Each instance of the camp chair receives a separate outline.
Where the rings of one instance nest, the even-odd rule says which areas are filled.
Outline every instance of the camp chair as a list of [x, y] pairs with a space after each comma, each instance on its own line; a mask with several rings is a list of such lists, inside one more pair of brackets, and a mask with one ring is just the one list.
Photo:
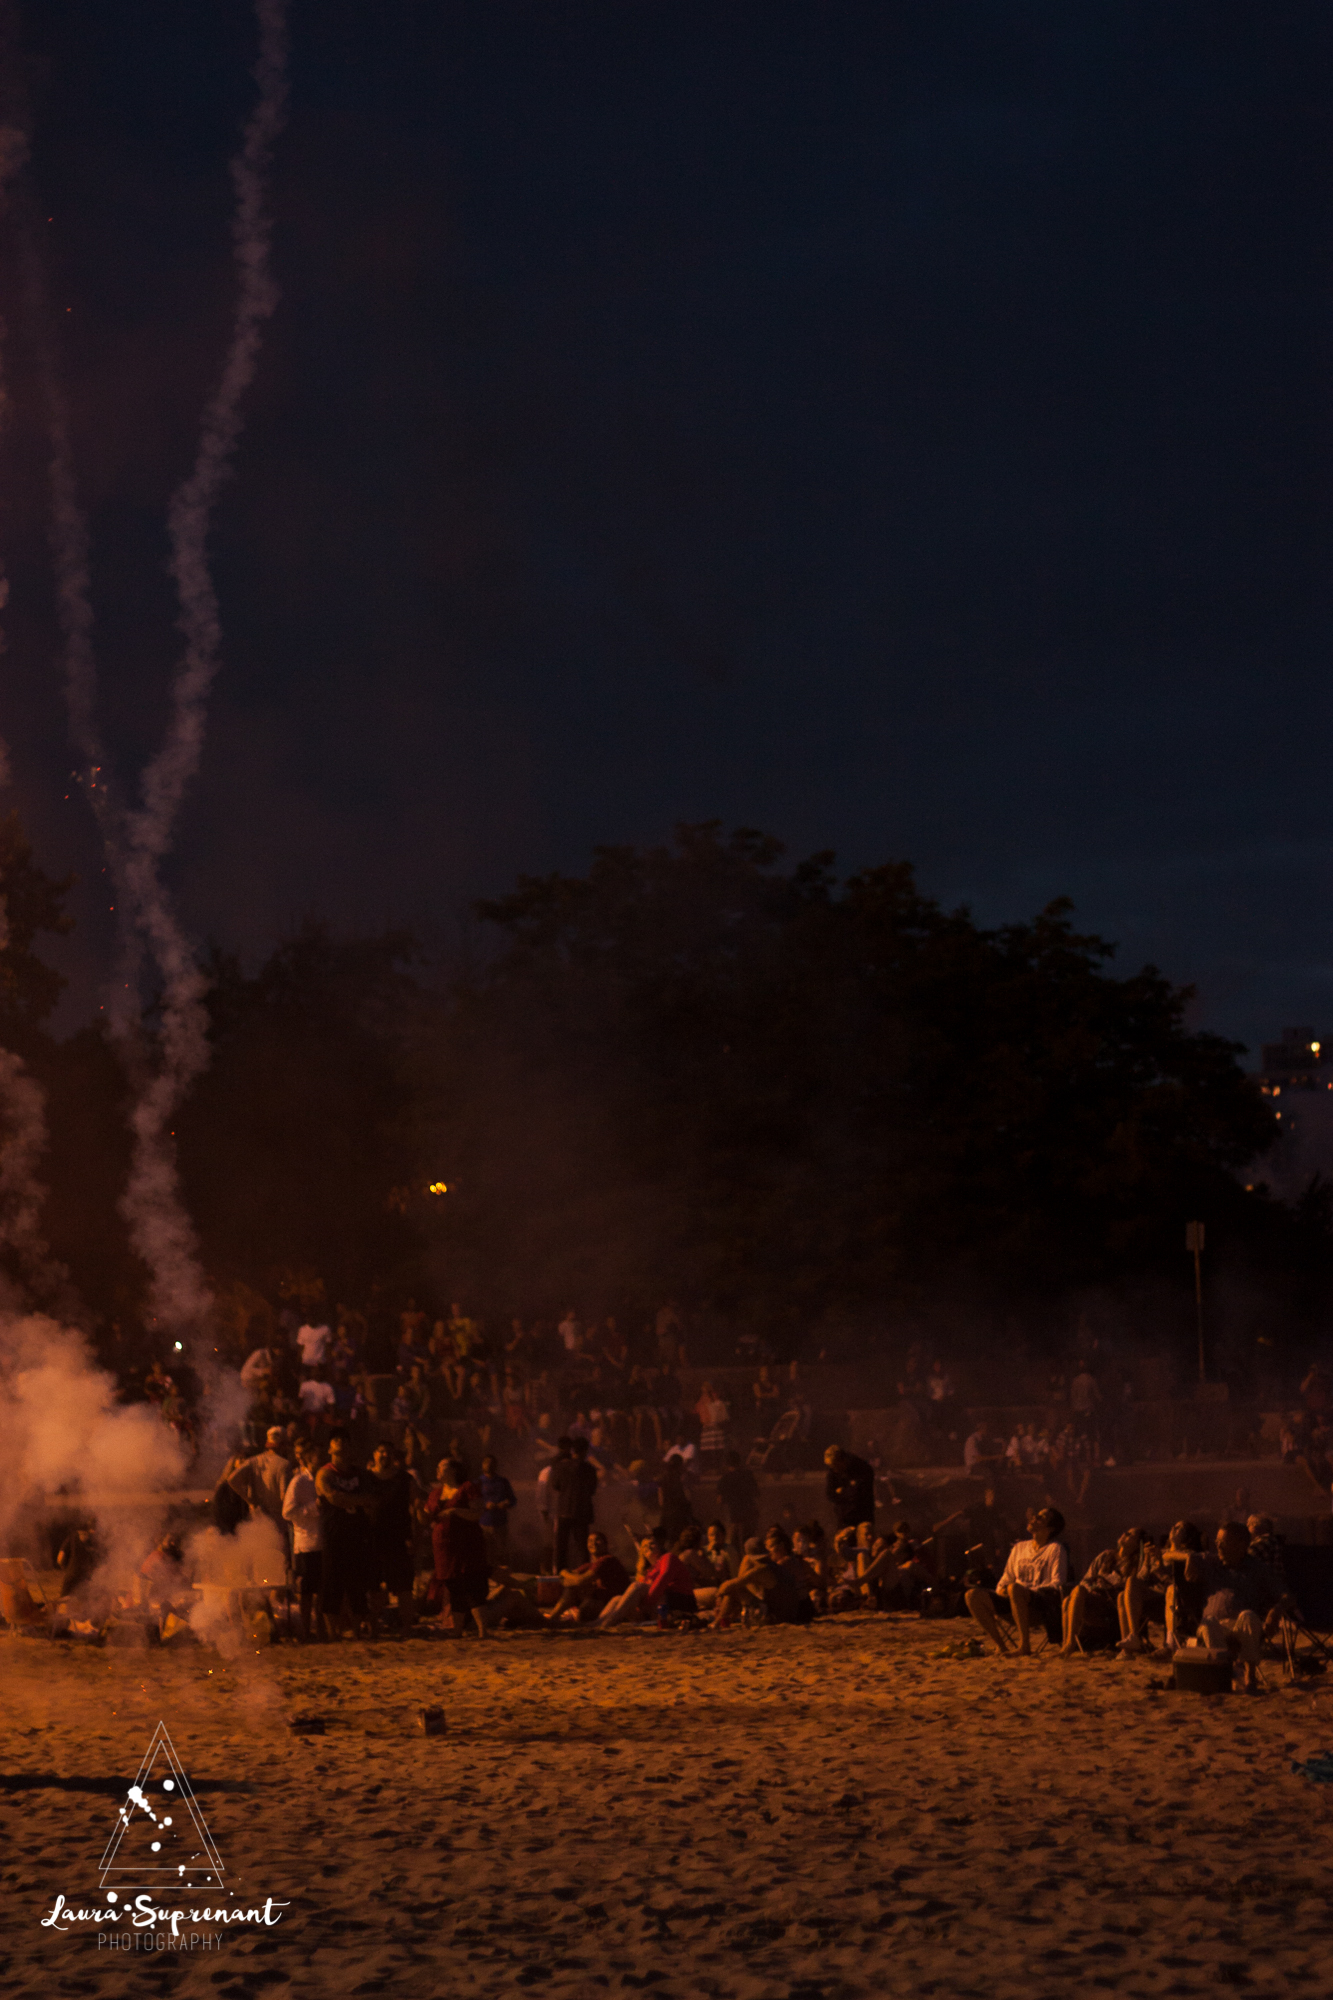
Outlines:
[[0, 1615], [11, 1632], [51, 1632], [54, 1609], [47, 1597], [32, 1565], [26, 1558], [0, 1558]]
[[788, 1469], [789, 1453], [786, 1448], [798, 1437], [802, 1419], [800, 1410], [790, 1410], [776, 1420], [767, 1439], [756, 1439], [746, 1462], [753, 1471], [765, 1470], [775, 1473]]

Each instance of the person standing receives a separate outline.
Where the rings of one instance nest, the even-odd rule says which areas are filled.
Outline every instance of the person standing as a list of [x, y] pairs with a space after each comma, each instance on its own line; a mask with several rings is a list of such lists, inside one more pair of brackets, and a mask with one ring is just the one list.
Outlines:
[[346, 1604], [353, 1638], [364, 1623], [372, 1639], [378, 1637], [378, 1621], [366, 1595], [370, 1562], [370, 1519], [375, 1507], [371, 1475], [355, 1464], [346, 1433], [336, 1429], [329, 1439], [329, 1458], [316, 1477], [323, 1554], [322, 1569], [323, 1610], [334, 1635], [341, 1631]]
[[320, 1505], [316, 1482], [319, 1460], [318, 1449], [311, 1440], [302, 1440], [297, 1447], [297, 1467], [285, 1491], [281, 1513], [292, 1534], [294, 1576], [299, 1595], [299, 1612], [303, 1640], [310, 1641], [313, 1631], [327, 1638], [328, 1630], [322, 1607], [322, 1572], [323, 1556]]
[[838, 1446], [831, 1446], [825, 1451], [826, 1477], [826, 1496], [834, 1511], [839, 1529], [864, 1525], [873, 1534], [875, 1509], [873, 1468], [866, 1460]]
[[447, 1599], [454, 1628], [462, 1632], [470, 1615], [481, 1638], [487, 1636], [483, 1613], [489, 1590], [490, 1566], [486, 1543], [478, 1519], [475, 1491], [458, 1460], [445, 1460], [438, 1467], [438, 1482], [426, 1499], [425, 1512], [431, 1521], [434, 1564], [433, 1603]]
[[487, 1542], [492, 1563], [508, 1564], [508, 1539], [509, 1517], [517, 1502], [517, 1497], [510, 1481], [498, 1472], [498, 1461], [494, 1455], [489, 1454], [482, 1459], [481, 1475], [477, 1483], [478, 1496], [480, 1503], [480, 1524]]
[[718, 1482], [717, 1499], [729, 1528], [732, 1547], [738, 1552], [743, 1551], [746, 1541], [756, 1536], [759, 1518], [760, 1488], [753, 1472], [743, 1465], [739, 1452], [730, 1449], [726, 1454], [726, 1467]]
[[560, 1447], [569, 1447], [551, 1466], [550, 1492], [555, 1504], [554, 1566], [557, 1574], [565, 1569], [571, 1539], [576, 1549], [582, 1550], [593, 1525], [598, 1477], [595, 1467], [588, 1462], [588, 1440], [581, 1436], [557, 1441]]
[[374, 1483], [371, 1489], [378, 1505], [370, 1525], [369, 1550], [372, 1565], [368, 1581], [371, 1588], [382, 1587], [396, 1597], [401, 1630], [407, 1634], [413, 1622], [413, 1546], [412, 1501], [422, 1492], [413, 1474], [406, 1470], [393, 1446], [382, 1442], [371, 1457], [369, 1471]]
[[1097, 1431], [1097, 1413], [1102, 1400], [1100, 1388], [1095, 1377], [1085, 1364], [1081, 1364], [1069, 1385], [1069, 1401], [1078, 1434], [1095, 1438]]
[[695, 1523], [695, 1516], [684, 1482], [684, 1467], [681, 1458], [673, 1454], [665, 1460], [659, 1482], [661, 1513], [657, 1528], [666, 1546], [672, 1548], [683, 1531]]
[[263, 1513], [276, 1524], [285, 1546], [286, 1536], [283, 1518], [283, 1502], [294, 1468], [285, 1450], [287, 1434], [283, 1426], [272, 1426], [267, 1430], [265, 1450], [243, 1461], [229, 1477], [228, 1483], [234, 1492], [250, 1506], [252, 1513]]

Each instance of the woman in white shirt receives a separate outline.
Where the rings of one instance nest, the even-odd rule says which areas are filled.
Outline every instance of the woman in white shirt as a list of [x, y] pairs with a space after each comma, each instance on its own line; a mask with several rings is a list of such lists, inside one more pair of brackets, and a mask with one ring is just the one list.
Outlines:
[[1013, 1544], [995, 1591], [977, 1585], [966, 1593], [967, 1609], [1002, 1654], [1010, 1651], [1010, 1639], [1000, 1630], [1000, 1617], [1013, 1624], [1017, 1631], [1019, 1656], [1030, 1656], [1030, 1627], [1034, 1616], [1055, 1643], [1061, 1643], [1063, 1601], [1069, 1590], [1069, 1554], [1059, 1539], [1065, 1525], [1063, 1516], [1053, 1507], [1043, 1507], [1033, 1516], [1031, 1540]]
[[321, 1604], [322, 1564], [322, 1535], [315, 1477], [319, 1464], [319, 1454], [313, 1442], [304, 1439], [296, 1447], [298, 1468], [286, 1487], [281, 1514], [292, 1530], [293, 1568], [298, 1587], [302, 1636], [307, 1642], [311, 1637], [312, 1615], [317, 1619], [321, 1636], [328, 1637]]

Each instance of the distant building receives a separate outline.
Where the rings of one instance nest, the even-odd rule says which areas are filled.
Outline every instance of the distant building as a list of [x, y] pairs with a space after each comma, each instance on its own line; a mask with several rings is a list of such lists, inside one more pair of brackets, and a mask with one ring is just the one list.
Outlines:
[[1327, 1049], [1312, 1027], [1284, 1028], [1280, 1042], [1263, 1045], [1260, 1081], [1265, 1094], [1272, 1094], [1284, 1088], [1294, 1089], [1333, 1088], [1333, 1067], [1329, 1067], [1327, 1075], [1320, 1073], [1333, 1053], [1333, 1044]]
[[1333, 1179], [1333, 1043], [1326, 1043], [1312, 1027], [1285, 1028], [1279, 1041], [1263, 1045], [1258, 1081], [1261, 1092], [1273, 1100], [1275, 1115], [1280, 1124], [1280, 1138], [1276, 1145], [1247, 1171], [1252, 1181], [1265, 1181], [1282, 1198], [1293, 1199], [1307, 1188], [1315, 1173]]

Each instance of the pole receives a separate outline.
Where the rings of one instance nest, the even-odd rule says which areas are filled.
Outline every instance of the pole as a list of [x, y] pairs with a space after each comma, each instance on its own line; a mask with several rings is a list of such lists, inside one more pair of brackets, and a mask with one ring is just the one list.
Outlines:
[[1189, 1221], [1186, 1226], [1186, 1249], [1193, 1254], [1195, 1273], [1196, 1317], [1199, 1365], [1199, 1380], [1202, 1385], [1206, 1380], [1201, 1274], [1201, 1257], [1205, 1244], [1205, 1224], [1201, 1221]]

